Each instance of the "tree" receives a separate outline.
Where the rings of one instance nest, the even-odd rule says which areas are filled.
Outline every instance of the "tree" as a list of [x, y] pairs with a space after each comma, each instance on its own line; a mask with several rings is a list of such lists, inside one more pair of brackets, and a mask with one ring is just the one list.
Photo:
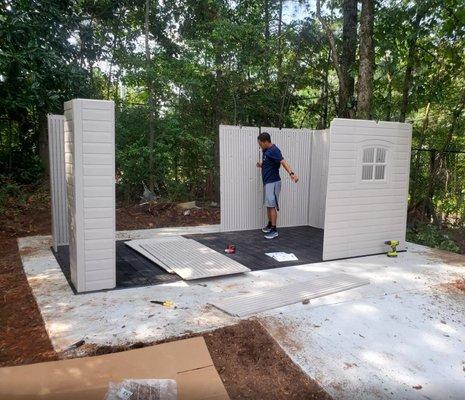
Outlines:
[[[336, 43], [336, 39], [328, 21], [322, 16], [321, 8], [322, 2], [321, 0], [317, 0], [316, 5], [316, 14], [326, 33], [330, 49], [330, 53], [334, 68], [337, 74], [339, 85], [339, 99], [349, 99], [349, 89], [347, 85], [348, 84], [346, 75], [343, 70]], [[344, 115], [346, 111], [346, 107], [340, 103], [338, 105], [338, 115]]]
[[154, 92], [152, 74], [152, 64], [150, 44], [149, 45], [150, 37], [150, 28], [151, 6], [152, 0], [145, 0], [145, 7], [144, 31], [145, 41], [145, 52], [147, 79], [146, 84], [148, 97], [148, 137], [149, 159], [149, 169], [150, 173], [149, 180], [149, 190], [154, 192], [155, 184], [155, 178], [153, 173], [154, 167], [154, 150], [155, 134], [154, 130], [155, 116], [155, 109]]
[[372, 113], [373, 86], [374, 66], [374, 37], [373, 33], [374, 27], [374, 0], [361, 0], [362, 6], [360, 24], [360, 38], [358, 88], [357, 103], [357, 118], [364, 119], [371, 119]]
[[406, 116], [408, 107], [409, 99], [413, 76], [413, 72], [415, 60], [417, 40], [419, 36], [420, 30], [420, 24], [422, 20], [426, 14], [428, 8], [423, 5], [423, 7], [419, 6], [416, 7], [415, 17], [412, 26], [412, 30], [409, 37], [408, 42], [408, 52], [407, 63], [403, 83], [402, 96], [402, 100], [400, 110], [399, 121], [404, 123]]
[[355, 63], [357, 46], [357, 0], [344, 0], [342, 8], [343, 12], [342, 50], [341, 61], [341, 72], [345, 83], [344, 85], [345, 91], [342, 91], [339, 87], [339, 105], [338, 116], [343, 117], [353, 117], [354, 113], [353, 104], [351, 104], [354, 94], [354, 86], [355, 82], [353, 74], [354, 74], [356, 67]]

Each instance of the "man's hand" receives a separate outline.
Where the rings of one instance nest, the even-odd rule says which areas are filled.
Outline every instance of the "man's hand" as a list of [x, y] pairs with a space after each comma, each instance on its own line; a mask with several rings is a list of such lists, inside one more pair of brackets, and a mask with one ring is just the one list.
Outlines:
[[296, 183], [300, 180], [299, 179], [298, 177], [295, 173], [291, 175], [290, 176], [292, 181]]
[[257, 162], [256, 164], [257, 168], [261, 168], [262, 166], [262, 162]]

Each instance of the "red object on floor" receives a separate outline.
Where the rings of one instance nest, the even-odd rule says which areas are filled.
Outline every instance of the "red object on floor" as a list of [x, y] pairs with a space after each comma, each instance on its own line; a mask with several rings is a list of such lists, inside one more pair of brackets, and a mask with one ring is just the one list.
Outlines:
[[227, 254], [231, 254], [235, 253], [236, 249], [236, 246], [232, 244], [229, 244], [227, 248], [226, 247], [225, 251]]

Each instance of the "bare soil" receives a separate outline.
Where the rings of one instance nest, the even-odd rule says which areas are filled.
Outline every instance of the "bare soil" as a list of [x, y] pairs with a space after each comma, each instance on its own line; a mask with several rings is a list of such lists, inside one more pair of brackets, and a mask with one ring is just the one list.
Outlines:
[[[31, 197], [25, 205], [11, 207], [0, 217], [0, 366], [19, 365], [54, 360], [79, 354], [58, 354], [54, 351], [47, 333], [39, 310], [31, 291], [22, 267], [17, 245], [17, 238], [23, 236], [50, 234], [50, 209], [48, 199]], [[215, 365], [223, 381], [231, 399], [331, 399], [324, 391], [295, 365], [274, 340], [257, 321], [244, 321], [237, 325], [220, 329], [203, 335], [205, 339]], [[169, 226], [183, 226], [219, 223], [219, 208], [208, 206], [191, 210], [188, 216], [171, 204], [165, 204], [147, 207], [133, 206], [118, 206], [117, 211], [117, 229], [139, 229]], [[101, 347], [92, 350], [91, 354], [99, 354], [127, 350], [127, 347]], [[140, 344], [129, 348], [144, 346]], [[89, 352], [82, 348], [87, 356]]]
[[22, 267], [17, 245], [17, 237], [50, 233], [50, 210], [47, 199], [41, 197], [31, 196], [22, 206], [10, 206], [6, 212], [0, 215], [0, 366], [23, 364], [56, 359], [57, 358], [45, 329], [42, 318], [28, 283]]
[[248, 320], [234, 326], [222, 328], [211, 333], [203, 335], [205, 339], [215, 365], [231, 398], [236, 399], [293, 399], [297, 400], [304, 399], [330, 399], [329, 395], [314, 381], [301, 371], [284, 352], [277, 343], [257, 321]]
[[181, 210], [173, 203], [165, 202], [151, 204], [126, 206], [122, 204], [118, 205], [116, 209], [116, 222], [117, 230], [149, 229], [154, 228], [181, 226], [192, 226], [216, 224], [220, 224], [220, 211], [218, 206], [211, 206], [210, 203], [200, 203], [200, 207], [187, 210]]
[[[222, 328], [203, 334], [195, 334], [183, 336], [182, 338], [203, 336], [205, 340], [215, 366], [231, 398], [235, 400], [276, 400], [280, 399], [297, 400], [328, 400], [332, 398], [315, 382], [311, 379], [298, 367], [291, 360], [277, 343], [257, 320], [245, 320], [236, 325]], [[84, 345], [70, 354], [61, 354], [61, 358], [68, 357], [98, 355], [113, 353], [160, 343], [156, 342], [153, 343], [140, 343], [127, 346], [102, 346]], [[162, 342], [181, 339], [176, 337]]]
[[460, 249], [460, 253], [465, 255], [465, 227], [464, 227], [460, 229], [454, 229], [450, 231], [451, 234], [453, 239]]
[[457, 279], [457, 280], [446, 283], [445, 283], [441, 285], [442, 289], [448, 292], [464, 294], [465, 296], [465, 279]]
[[437, 249], [431, 249], [430, 253], [432, 258], [438, 260], [439, 260], [444, 263], [456, 266], [461, 266], [465, 267], [465, 254], [458, 254], [443, 250]]

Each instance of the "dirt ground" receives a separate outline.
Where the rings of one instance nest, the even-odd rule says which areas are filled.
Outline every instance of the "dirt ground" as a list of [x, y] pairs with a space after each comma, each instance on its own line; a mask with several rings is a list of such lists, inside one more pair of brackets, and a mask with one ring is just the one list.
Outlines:
[[330, 399], [329, 395], [294, 364], [277, 343], [257, 321], [244, 321], [237, 325], [220, 329], [208, 334], [204, 335], [206, 342], [215, 365], [231, 398], [236, 399], [290, 399], [300, 400], [305, 399]]
[[117, 230], [147, 229], [177, 226], [188, 226], [220, 224], [220, 211], [218, 206], [211, 206], [211, 203], [200, 203], [200, 207], [185, 211], [181, 210], [171, 203], [156, 203], [158, 204], [140, 206], [136, 205], [130, 206], [118, 205], [116, 209], [116, 220]]
[[[11, 208], [0, 217], [0, 366], [7, 366], [54, 360], [71, 356], [66, 354], [56, 354], [47, 335], [42, 318], [23, 271], [17, 245], [17, 237], [50, 234], [50, 211], [48, 203], [42, 199], [30, 198], [25, 206]], [[223, 381], [231, 399], [330, 399], [327, 394], [295, 365], [274, 340], [257, 321], [244, 321], [237, 325], [220, 329], [203, 335], [205, 339], [215, 365]], [[167, 226], [183, 226], [219, 223], [219, 209], [208, 205], [190, 211], [188, 215], [168, 204], [149, 207], [117, 206], [117, 230], [151, 228]], [[108, 347], [95, 349], [92, 354], [101, 354], [126, 349]]]
[[[203, 334], [206, 343], [217, 370], [231, 398], [239, 400], [271, 400], [277, 399], [300, 400], [327, 400], [332, 399], [319, 385], [300, 370], [292, 361], [258, 321], [253, 319], [242, 321], [236, 325], [222, 328]], [[99, 355], [117, 352], [142, 347], [156, 343], [136, 344], [128, 347], [122, 346], [107, 346], [97, 347], [84, 345], [72, 352], [75, 354], [61, 355], [61, 358], [70, 356]], [[200, 336], [196, 334], [182, 336], [184, 338]]]

